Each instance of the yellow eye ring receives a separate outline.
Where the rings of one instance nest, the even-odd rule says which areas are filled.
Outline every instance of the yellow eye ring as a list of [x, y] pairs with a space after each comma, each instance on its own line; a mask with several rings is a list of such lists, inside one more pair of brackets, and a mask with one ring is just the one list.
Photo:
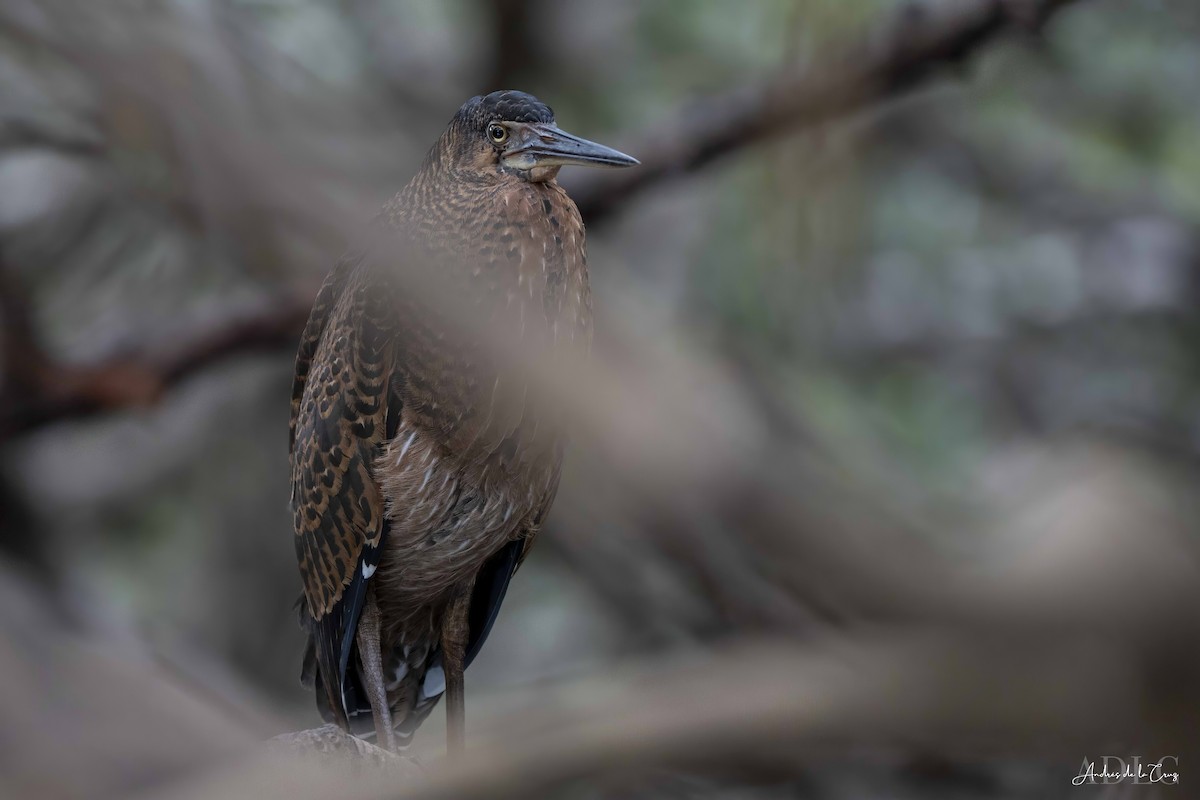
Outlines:
[[509, 135], [508, 129], [501, 125], [493, 123], [488, 128], [488, 135], [492, 142], [496, 144], [501, 144], [505, 142]]

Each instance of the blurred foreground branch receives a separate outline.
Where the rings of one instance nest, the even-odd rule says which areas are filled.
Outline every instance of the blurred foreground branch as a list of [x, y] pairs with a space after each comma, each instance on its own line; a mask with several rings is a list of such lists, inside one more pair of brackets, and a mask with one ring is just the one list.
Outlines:
[[821, 125], [911, 91], [942, 70], [956, 68], [1002, 35], [1016, 32], [1037, 33], [1056, 11], [1076, 0], [962, 0], [929, 6], [913, 2], [867, 40], [816, 64], [786, 71], [761, 86], [745, 87], [701, 101], [666, 124], [630, 138], [621, 148], [642, 160], [642, 167], [617, 173], [590, 172], [572, 183], [570, 190], [589, 225], [610, 216], [631, 197], [670, 178], [698, 170], [721, 157], [777, 136]]
[[[1181, 493], [1187, 487], [1126, 453], [1083, 450], [1031, 471], [1028, 482], [1039, 489], [1015, 491], [997, 510], [998, 529], [987, 537], [1011, 557], [966, 564], [897, 559], [883, 548], [848, 547], [861, 554], [862, 581], [877, 578], [897, 603], [933, 590], [939, 602], [904, 620], [824, 632], [803, 643], [778, 639], [738, 645], [684, 659], [650, 659], [636, 666], [510, 693], [501, 709], [473, 715], [469, 760], [451, 768], [439, 763], [402, 789], [382, 775], [363, 774], [349, 790], [330, 776], [281, 788], [276, 767], [256, 763], [238, 775], [204, 780], [166, 798], [228, 796], [234, 787], [258, 797], [268, 787], [291, 799], [335, 794], [349, 798], [463, 798], [548, 796], [555, 786], [664, 768], [706, 773], [727, 770], [786, 776], [865, 753], [901, 759], [933, 754], [943, 758], [1044, 764], [1065, 785], [1085, 754], [1118, 751], [1175, 755], [1189, 762], [1200, 746], [1190, 722], [1200, 696], [1200, 623], [1192, 506]], [[801, 526], [788, 532], [797, 549], [812, 552], [837, 546], [847, 532], [843, 526]], [[798, 559], [779, 558], [780, 570], [797, 571]]]
[[[869, 40], [818, 66], [787, 72], [767, 84], [712, 98], [682, 115], [673, 125], [637, 136], [627, 149], [641, 157], [644, 166], [618, 175], [595, 175], [578, 180], [571, 191], [590, 224], [606, 217], [630, 197], [666, 179], [700, 168], [720, 157], [782, 133], [828, 122], [913, 88], [941, 68], [959, 64], [1000, 35], [1016, 30], [1035, 31], [1056, 11], [1074, 0], [972, 0], [927, 9], [914, 5]], [[29, 323], [27, 306], [11, 284], [0, 286], [4, 307], [5, 396], [0, 408], [0, 438], [60, 420], [155, 402], [171, 384], [223, 358], [253, 349], [292, 346], [307, 316], [310, 297], [298, 293], [281, 302], [181, 337], [166, 354], [125, 353], [86, 366], [54, 363], [39, 346]]]
[[[286, 737], [264, 753], [256, 744], [262, 728], [232, 715], [233, 704], [197, 699], [196, 688], [104, 637], [96, 641], [63, 628], [36, 589], [0, 568], [0, 712], [0, 736], [17, 746], [0, 754], [0, 787], [27, 796], [118, 797], [139, 786], [161, 800], [192, 798], [452, 798], [546, 796], [555, 785], [665, 767], [708, 773], [732, 768], [792, 777], [816, 766], [868, 752], [902, 759], [934, 754], [945, 758], [1026, 760], [1050, 765], [1064, 783], [1084, 755], [1114, 752], [1177, 756], [1185, 764], [1200, 751], [1192, 721], [1200, 696], [1200, 625], [1193, 501], [1178, 493], [1182, 487], [1125, 453], [1086, 451], [1047, 466], [1060, 480], [1033, 475], [1043, 494], [1018, 493], [999, 510], [995, 545], [1011, 556], [967, 565], [913, 564], [870, 549], [868, 569], [899, 602], [923, 591], [932, 574], [944, 585], [940, 599], [956, 608], [815, 635], [802, 643], [777, 637], [683, 658], [654, 658], [587, 677], [538, 684], [474, 706], [470, 755], [462, 764], [434, 763], [427, 771], [378, 769], [380, 754], [323, 728]], [[830, 527], [801, 527], [789, 532], [800, 549], [821, 550], [846, 532]], [[776, 559], [779, 570], [796, 571], [795, 559]]]

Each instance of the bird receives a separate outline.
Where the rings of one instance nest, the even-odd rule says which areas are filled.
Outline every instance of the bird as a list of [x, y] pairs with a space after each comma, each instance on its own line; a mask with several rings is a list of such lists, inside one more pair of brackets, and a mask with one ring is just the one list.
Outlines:
[[303, 590], [297, 605], [308, 639], [301, 675], [325, 720], [392, 752], [408, 746], [417, 728], [445, 694], [448, 753], [461, 754], [465, 745], [464, 674], [492, 628], [512, 577], [529, 552], [556, 495], [569, 423], [512, 351], [527, 350], [539, 364], [556, 365], [587, 357], [592, 335], [592, 314], [583, 219], [556, 177], [563, 166], [619, 168], [638, 165], [636, 158], [559, 129], [552, 109], [529, 93], [504, 89], [472, 98], [458, 109], [413, 176], [370, 223], [368, 235], [334, 264], [315, 299], [298, 348], [293, 384], [289, 442], [294, 543]]

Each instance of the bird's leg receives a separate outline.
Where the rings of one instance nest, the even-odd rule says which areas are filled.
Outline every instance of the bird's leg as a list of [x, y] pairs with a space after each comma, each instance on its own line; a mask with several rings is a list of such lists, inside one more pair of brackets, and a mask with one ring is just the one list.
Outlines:
[[376, 603], [373, 589], [368, 588], [366, 598], [357, 629], [357, 643], [362, 671], [361, 675], [371, 708], [375, 725], [377, 745], [393, 753], [395, 749], [395, 737], [383, 674], [380, 640], [380, 612]]
[[466, 584], [460, 587], [450, 601], [444, 618], [441, 636], [441, 645], [446, 684], [447, 742], [448, 754], [459, 757], [465, 748], [465, 699], [464, 688], [465, 652], [469, 635], [468, 615], [474, 582], [473, 576]]

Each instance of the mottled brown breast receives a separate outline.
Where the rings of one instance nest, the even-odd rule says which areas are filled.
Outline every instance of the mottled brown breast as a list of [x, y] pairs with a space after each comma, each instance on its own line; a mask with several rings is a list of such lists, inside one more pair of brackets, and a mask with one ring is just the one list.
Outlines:
[[[550, 444], [550, 434], [559, 426], [549, 425], [544, 439], [534, 434], [552, 404], [540, 402], [531, 370], [546, 368], [548, 360], [573, 358], [587, 351], [591, 336], [591, 301], [587, 275], [583, 225], [576, 206], [556, 183], [533, 183], [511, 178], [493, 185], [473, 187], [474, 191], [445, 196], [435, 204], [411, 204], [420, 209], [420, 219], [402, 219], [403, 228], [418, 230], [429, 255], [420, 261], [434, 264], [444, 287], [449, 287], [451, 310], [433, 306], [417, 293], [407, 293], [397, 314], [402, 330], [397, 373], [398, 392], [403, 401], [403, 423], [435, 434], [448, 453], [467, 464], [499, 456], [512, 465], [524, 461]], [[451, 319], [459, 311], [466, 313], [462, 320]]]
[[[398, 338], [394, 387], [400, 410], [396, 434], [376, 461], [375, 472], [386, 502], [390, 534], [375, 584], [387, 624], [395, 636], [409, 635], [454, 586], [473, 575], [484, 561], [510, 540], [531, 534], [556, 490], [562, 454], [561, 424], [530, 372], [560, 358], [577, 358], [591, 343], [591, 313], [582, 222], [575, 206], [558, 185], [529, 183], [514, 178], [432, 202], [391, 209], [401, 230], [418, 229], [430, 252], [423, 264], [434, 263], [454, 289], [454, 299], [472, 313], [457, 325], [419, 294], [408, 294], [397, 314], [403, 332]], [[440, 234], [442, 220], [453, 222], [453, 235]], [[420, 208], [420, 217], [404, 217], [407, 208]]]

